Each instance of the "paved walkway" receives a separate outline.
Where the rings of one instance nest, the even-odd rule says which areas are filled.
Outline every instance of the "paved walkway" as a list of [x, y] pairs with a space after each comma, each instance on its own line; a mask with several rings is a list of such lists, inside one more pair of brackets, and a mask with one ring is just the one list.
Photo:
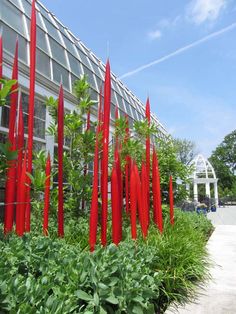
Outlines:
[[217, 208], [217, 212], [207, 214], [215, 226], [215, 230], [208, 242], [208, 248], [210, 256], [214, 263], [214, 265], [211, 270], [212, 280], [207, 285], [204, 290], [199, 291], [199, 295], [195, 302], [179, 308], [176, 310], [171, 310], [166, 311], [166, 314], [174, 313], [183, 314], [236, 314], [236, 207]]

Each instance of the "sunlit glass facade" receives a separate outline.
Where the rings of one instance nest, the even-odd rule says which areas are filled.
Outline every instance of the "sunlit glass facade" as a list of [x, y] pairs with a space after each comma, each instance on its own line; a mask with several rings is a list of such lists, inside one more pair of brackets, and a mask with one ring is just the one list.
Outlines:
[[[100, 88], [104, 83], [104, 75], [105, 67], [101, 60], [99, 59], [54, 16], [37, 0], [37, 45], [36, 68], [37, 72], [36, 83], [35, 115], [34, 126], [34, 144], [36, 150], [43, 149], [48, 149], [52, 155], [56, 145], [53, 138], [47, 135], [45, 131], [50, 123], [50, 117], [44, 104], [45, 96], [50, 96], [57, 97], [60, 83], [62, 81], [65, 91], [65, 107], [68, 111], [72, 110], [76, 100], [72, 92], [73, 82], [85, 74], [91, 86], [91, 93], [92, 99], [97, 100]], [[12, 66], [14, 54], [16, 38], [18, 38], [19, 44], [19, 82], [23, 97], [23, 106], [25, 126], [25, 133], [27, 138], [28, 100], [29, 74], [29, 42], [30, 24], [31, 4], [31, 0], [0, 0], [0, 32], [2, 33], [4, 53], [4, 77], [11, 78]], [[132, 94], [118, 78], [112, 73], [111, 119], [114, 121], [116, 103], [119, 108], [120, 115], [128, 115], [131, 129], [135, 120], [143, 120], [145, 116], [145, 108], [138, 98]], [[0, 141], [3, 141], [8, 131], [9, 111], [9, 106], [0, 109]], [[152, 121], [158, 126], [160, 136], [166, 137], [167, 133], [165, 129], [154, 114], [151, 115]], [[92, 119], [96, 120], [97, 114], [96, 105], [92, 114]], [[113, 124], [111, 124], [111, 133], [113, 130]]]

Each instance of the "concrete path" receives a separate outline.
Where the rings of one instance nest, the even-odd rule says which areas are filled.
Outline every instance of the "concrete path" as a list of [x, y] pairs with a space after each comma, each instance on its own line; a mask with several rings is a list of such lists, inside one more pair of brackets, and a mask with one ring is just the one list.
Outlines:
[[215, 226], [215, 230], [208, 242], [208, 247], [209, 253], [214, 265], [211, 269], [212, 280], [207, 285], [204, 290], [199, 291], [199, 295], [195, 302], [179, 308], [176, 310], [169, 309], [166, 314], [174, 313], [183, 314], [236, 314], [236, 207], [227, 207], [223, 208], [218, 208], [216, 213], [209, 213], [208, 215]]

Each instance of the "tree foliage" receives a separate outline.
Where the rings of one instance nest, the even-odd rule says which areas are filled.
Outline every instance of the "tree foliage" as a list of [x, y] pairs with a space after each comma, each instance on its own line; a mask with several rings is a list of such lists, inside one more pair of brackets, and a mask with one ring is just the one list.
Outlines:
[[12, 87], [15, 85], [17, 81], [15, 80], [8, 80], [1, 78], [0, 79], [0, 106], [4, 106], [6, 104], [7, 96], [15, 91], [16, 90], [12, 91]]
[[173, 141], [173, 142], [176, 147], [177, 158], [184, 164], [187, 164], [191, 162], [197, 153], [195, 143], [189, 140], [185, 139], [175, 138]]
[[[17, 151], [12, 148], [11, 144], [7, 141], [6, 143], [0, 143], [0, 183], [5, 182], [6, 174], [6, 172], [9, 167], [10, 163], [14, 162], [14, 161], [17, 157]], [[7, 97], [12, 93], [11, 88], [15, 85], [17, 81], [15, 80], [8, 80], [1, 78], [0, 79], [0, 107], [5, 105], [7, 100]]]
[[189, 182], [189, 177], [193, 170], [192, 167], [182, 162], [178, 157], [178, 149], [175, 144], [175, 140], [170, 137], [163, 139], [158, 139], [157, 144], [157, 151], [159, 162], [160, 173], [161, 179], [161, 183], [162, 191], [167, 192], [169, 188], [169, 178], [172, 174], [175, 193], [175, 198], [177, 202], [181, 201], [185, 199], [187, 195], [185, 184]]
[[225, 190], [228, 192], [236, 187], [236, 178], [235, 174], [236, 168], [236, 130], [225, 136], [224, 140], [217, 147], [213, 152], [209, 159], [216, 173], [216, 175], [219, 179], [219, 184], [220, 188], [224, 191]]
[[[94, 145], [95, 141], [94, 123], [91, 122], [91, 128], [86, 131], [86, 115], [91, 109], [96, 102], [92, 100], [90, 96], [89, 85], [86, 80], [86, 77], [83, 77], [79, 80], [75, 81], [73, 90], [77, 99], [77, 103], [73, 111], [64, 113], [64, 127], [65, 141], [68, 148], [64, 150], [64, 172], [65, 192], [65, 205], [70, 212], [78, 213], [82, 200], [89, 201], [91, 196], [91, 174], [87, 171], [85, 176], [85, 169], [93, 160]], [[46, 105], [52, 118], [52, 121], [47, 131], [49, 134], [54, 136], [56, 141], [57, 135], [57, 106], [58, 100], [51, 97], [46, 99]], [[56, 155], [55, 157], [55, 164], [57, 162]], [[87, 204], [89, 207], [89, 202]]]

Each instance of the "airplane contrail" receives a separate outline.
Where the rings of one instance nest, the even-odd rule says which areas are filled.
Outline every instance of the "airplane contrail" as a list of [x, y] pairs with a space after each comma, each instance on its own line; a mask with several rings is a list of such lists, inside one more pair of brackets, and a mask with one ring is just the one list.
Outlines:
[[203, 43], [221, 35], [232, 30], [236, 28], [236, 22], [218, 31], [212, 33], [194, 42], [176, 50], [173, 52], [167, 55], [139, 67], [122, 75], [117, 78], [122, 79], [131, 76], [144, 70], [155, 65], [163, 62], [169, 59], [186, 51]]

